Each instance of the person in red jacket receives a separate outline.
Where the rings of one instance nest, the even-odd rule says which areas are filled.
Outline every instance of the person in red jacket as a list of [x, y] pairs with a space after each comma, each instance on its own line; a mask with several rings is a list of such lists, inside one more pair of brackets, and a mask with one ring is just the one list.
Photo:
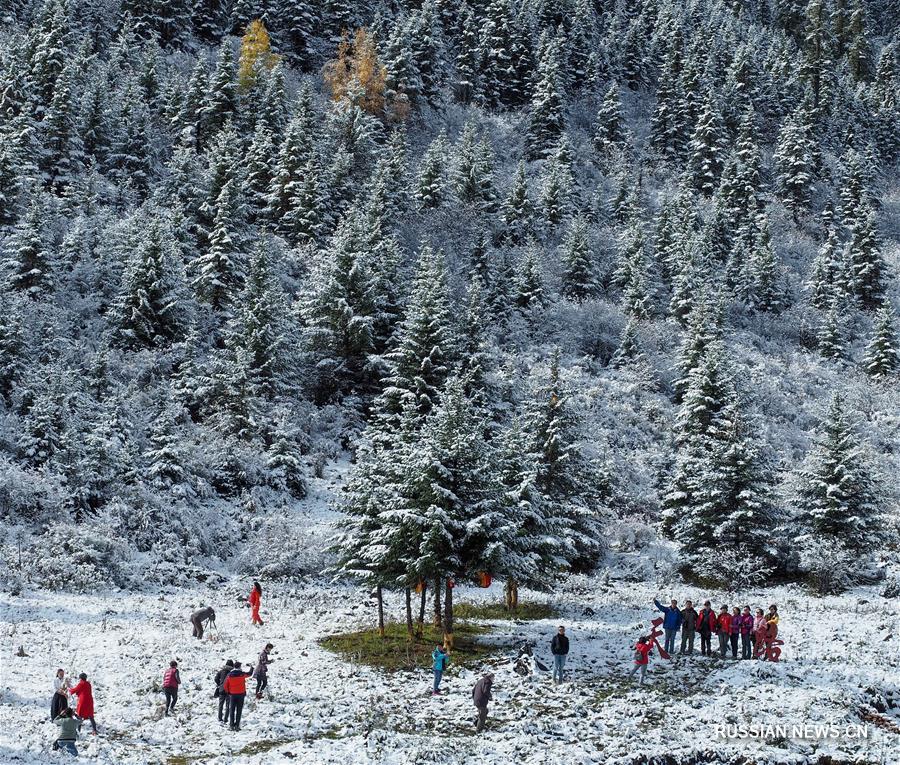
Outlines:
[[229, 723], [230, 730], [239, 731], [243, 707], [246, 695], [246, 677], [252, 675], [252, 671], [243, 672], [241, 662], [235, 661], [233, 670], [227, 675], [222, 689], [229, 697]]
[[73, 688], [69, 689], [69, 694], [77, 696], [76, 715], [82, 721], [89, 720], [92, 726], [92, 735], [97, 735], [97, 728], [94, 717], [94, 703], [91, 683], [87, 681], [87, 676], [84, 672], [79, 675], [79, 681]]
[[165, 716], [168, 716], [170, 712], [174, 712], [174, 707], [177, 701], [178, 692], [178, 688], [181, 684], [179, 671], [177, 667], [177, 661], [171, 660], [169, 669], [165, 672], [163, 682], [163, 691], [166, 699]]
[[261, 596], [262, 590], [259, 582], [255, 581], [252, 589], [247, 601], [251, 609], [251, 623], [260, 626], [264, 625], [260, 617], [259, 613], [261, 602]]
[[639, 683], [643, 684], [645, 677], [651, 651], [653, 646], [648, 637], [641, 636], [634, 647], [634, 666], [632, 670], [629, 674], [629, 679], [632, 678], [639, 669], [641, 674]]
[[723, 605], [717, 618], [717, 628], [719, 640], [720, 652], [720, 657], [725, 658], [731, 630], [731, 622], [732, 618], [729, 612], [727, 605]]

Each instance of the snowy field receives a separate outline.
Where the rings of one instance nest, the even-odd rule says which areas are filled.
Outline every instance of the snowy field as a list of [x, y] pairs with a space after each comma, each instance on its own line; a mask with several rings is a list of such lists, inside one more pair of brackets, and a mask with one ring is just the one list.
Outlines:
[[[896, 643], [900, 630], [900, 605], [864, 588], [839, 598], [813, 599], [796, 590], [774, 589], [741, 598], [755, 606], [779, 603], [784, 651], [780, 664], [689, 657], [667, 662], [654, 657], [643, 689], [622, 680], [631, 663], [631, 644], [652, 617], [655, 590], [648, 586], [578, 578], [552, 597], [572, 640], [570, 682], [555, 688], [544, 671], [525, 678], [513, 672], [514, 645], [523, 638], [535, 641], [535, 655], [550, 664], [548, 643], [557, 621], [499, 624], [496, 653], [484, 664], [497, 674], [488, 730], [480, 738], [473, 734], [470, 692], [477, 674], [454, 667], [446, 678], [443, 698], [429, 696], [430, 671], [388, 673], [340, 660], [316, 642], [327, 633], [374, 624], [374, 604], [359, 590], [316, 584], [268, 593], [263, 607], [264, 628], [255, 630], [239, 600], [248, 586], [235, 579], [213, 589], [145, 594], [107, 592], [93, 596], [31, 592], [1, 598], [3, 620], [0, 763], [62, 762], [65, 756], [49, 752], [55, 730], [48, 719], [52, 674], [59, 665], [69, 672], [86, 672], [93, 682], [100, 736], [80, 739], [81, 759], [103, 763], [495, 763], [639, 763], [654, 757], [665, 763], [724, 762], [739, 754], [745, 763], [900, 763], [900, 709], [894, 707], [867, 724], [868, 739], [738, 741], [715, 738], [716, 724], [864, 724], [859, 714], [886, 699], [900, 702], [900, 668]], [[247, 699], [242, 730], [235, 734], [217, 725], [212, 675], [227, 658], [251, 662], [267, 640], [276, 644], [267, 700]], [[176, 718], [163, 718], [162, 673], [172, 657], [179, 661], [183, 683]], [[187, 615], [201, 604], [214, 604], [219, 615], [219, 638], [192, 640]], [[457, 601], [502, 597], [497, 584], [490, 590], [457, 589]], [[703, 593], [682, 589], [672, 594], [702, 600]], [[400, 600], [388, 600], [389, 613], [401, 617]], [[15, 656], [20, 645], [28, 656]]]

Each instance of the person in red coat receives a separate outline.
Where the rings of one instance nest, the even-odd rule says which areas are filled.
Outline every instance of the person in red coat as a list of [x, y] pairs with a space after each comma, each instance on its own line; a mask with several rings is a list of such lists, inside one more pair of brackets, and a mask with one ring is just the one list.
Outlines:
[[76, 714], [82, 722], [85, 720], [89, 720], [92, 726], [92, 735], [97, 735], [97, 728], [94, 716], [94, 703], [91, 683], [89, 682], [85, 673], [79, 674], [79, 681], [73, 688], [69, 689], [69, 693], [77, 696]]
[[725, 658], [730, 635], [732, 618], [727, 605], [723, 605], [717, 618], [717, 632], [719, 637], [720, 657]]
[[640, 684], [643, 684], [649, 660], [649, 654], [651, 653], [653, 645], [648, 637], [641, 636], [634, 647], [634, 665], [629, 675], [629, 679], [633, 678], [636, 672], [640, 671]]
[[247, 600], [251, 610], [251, 623], [260, 626], [264, 625], [259, 613], [261, 602], [261, 596], [262, 590], [259, 582], [254, 582], [251, 592]]

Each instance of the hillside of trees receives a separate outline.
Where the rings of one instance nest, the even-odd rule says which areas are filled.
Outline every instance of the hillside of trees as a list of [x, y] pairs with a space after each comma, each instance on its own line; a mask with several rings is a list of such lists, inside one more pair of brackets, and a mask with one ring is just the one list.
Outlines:
[[[662, 537], [675, 543], [677, 571], [690, 579], [730, 585], [803, 579], [825, 593], [874, 577], [898, 549], [900, 449], [900, 289], [900, 6], [889, 0], [361, 0], [4, 0], [0, 66], [0, 546], [5, 586], [83, 587], [184, 581], [221, 566], [269, 577], [340, 573], [392, 591], [498, 578], [514, 600], [517, 585], [544, 588], [568, 572], [587, 573]], [[335, 463], [341, 467], [340, 520], [326, 550], [305, 535], [319, 508], [307, 491]]]

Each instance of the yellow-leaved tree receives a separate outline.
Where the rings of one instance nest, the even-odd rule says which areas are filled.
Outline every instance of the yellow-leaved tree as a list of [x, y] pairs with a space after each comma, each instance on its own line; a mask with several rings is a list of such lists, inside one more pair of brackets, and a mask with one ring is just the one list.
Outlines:
[[331, 92], [332, 99], [336, 101], [349, 100], [368, 113], [381, 117], [385, 116], [385, 89], [386, 69], [379, 59], [373, 38], [364, 27], [356, 31], [352, 42], [346, 34], [339, 46], [336, 58], [328, 62], [324, 68], [324, 79]]
[[271, 51], [271, 46], [269, 34], [263, 22], [257, 19], [248, 24], [241, 41], [238, 77], [239, 88], [243, 91], [247, 91], [255, 85], [258, 74], [261, 68], [270, 69], [274, 67], [280, 58]]

